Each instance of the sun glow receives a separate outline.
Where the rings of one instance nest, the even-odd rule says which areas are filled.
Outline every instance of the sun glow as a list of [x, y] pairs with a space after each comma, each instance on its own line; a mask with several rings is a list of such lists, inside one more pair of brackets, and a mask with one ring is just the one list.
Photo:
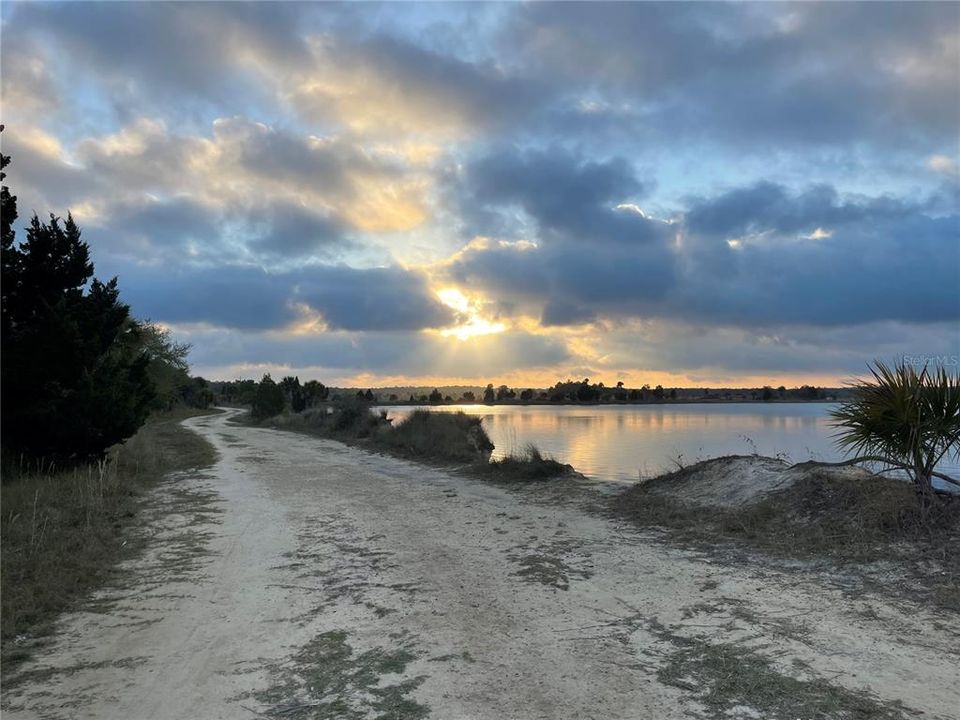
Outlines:
[[480, 314], [480, 301], [470, 298], [457, 288], [446, 288], [436, 291], [439, 299], [458, 314], [458, 320], [456, 325], [440, 330], [439, 334], [445, 337], [454, 337], [460, 340], [503, 332], [507, 328], [504, 323], [483, 318]]

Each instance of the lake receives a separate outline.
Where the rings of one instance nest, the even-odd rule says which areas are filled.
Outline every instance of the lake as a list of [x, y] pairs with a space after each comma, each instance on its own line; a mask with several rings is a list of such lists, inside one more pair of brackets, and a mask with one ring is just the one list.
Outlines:
[[[781, 457], [791, 463], [809, 460], [833, 461], [842, 459], [833, 442], [834, 429], [829, 422], [829, 412], [833, 405], [826, 403], [786, 403], [743, 404], [608, 405], [600, 406], [555, 405], [505, 406], [469, 405], [428, 406], [433, 411], [463, 411], [483, 418], [483, 425], [496, 447], [494, 457], [502, 456], [531, 442], [557, 459], [596, 479], [630, 481], [659, 474], [676, 467], [675, 460], [688, 464], [704, 459], [729, 454], [758, 454]], [[412, 410], [414, 406], [383, 406], [397, 422]], [[943, 471], [956, 477], [958, 468], [943, 464]]]

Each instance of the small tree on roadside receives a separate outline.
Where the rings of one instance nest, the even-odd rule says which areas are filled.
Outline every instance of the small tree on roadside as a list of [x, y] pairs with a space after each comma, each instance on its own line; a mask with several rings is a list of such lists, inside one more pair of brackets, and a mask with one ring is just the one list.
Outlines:
[[270, 374], [265, 374], [258, 386], [252, 405], [252, 415], [259, 420], [275, 416], [283, 412], [285, 405], [285, 399], [283, 391], [272, 379]]
[[948, 373], [943, 367], [931, 371], [926, 366], [919, 372], [912, 366], [902, 362], [891, 368], [880, 361], [870, 368], [872, 379], [859, 381], [853, 386], [855, 394], [830, 413], [838, 430], [836, 443], [843, 449], [856, 455], [842, 464], [881, 463], [889, 469], [904, 471], [913, 482], [923, 510], [928, 509], [935, 499], [932, 483], [934, 477], [960, 487], [960, 482], [935, 469], [947, 457], [960, 461], [960, 375]]

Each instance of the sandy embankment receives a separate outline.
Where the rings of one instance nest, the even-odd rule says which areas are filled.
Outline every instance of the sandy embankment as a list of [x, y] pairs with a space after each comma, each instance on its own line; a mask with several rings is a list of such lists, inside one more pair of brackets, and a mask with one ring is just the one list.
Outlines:
[[[867, 690], [875, 707], [895, 713], [894, 701], [929, 718], [956, 718], [960, 700], [955, 671], [960, 659], [960, 619], [866, 595], [852, 597], [812, 572], [722, 566], [710, 557], [668, 546], [651, 535], [588, 511], [592, 489], [572, 482], [562, 489], [511, 491], [445, 472], [296, 434], [231, 425], [225, 416], [206, 416], [186, 422], [215, 445], [222, 458], [207, 474], [176, 478], [155, 497], [157, 535], [148, 555], [126, 568], [125, 581], [105, 591], [88, 608], [65, 617], [59, 637], [15, 678], [4, 678], [4, 717], [124, 718], [364, 717], [509, 718], [684, 718], [707, 711], [704, 684], [670, 675], [690, 653], [734, 647], [767, 664], [772, 672], [808, 688], [829, 688], [840, 696]], [[727, 717], [764, 717], [754, 706], [737, 701]]]

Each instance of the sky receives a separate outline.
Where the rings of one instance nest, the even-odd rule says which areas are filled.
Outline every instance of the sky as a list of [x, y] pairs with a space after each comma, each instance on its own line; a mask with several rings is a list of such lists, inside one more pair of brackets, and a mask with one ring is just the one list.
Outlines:
[[960, 357], [960, 3], [319, 4], [4, 2], [1, 11], [3, 149], [13, 160], [6, 179], [19, 201], [21, 227], [33, 213], [73, 214], [89, 242], [99, 278], [119, 277], [122, 296], [137, 317], [161, 323], [191, 347], [192, 370], [210, 379], [258, 378], [265, 372], [352, 386], [496, 383], [544, 387], [567, 377], [680, 386], [837, 385], [863, 372], [873, 359], [957, 364]]

